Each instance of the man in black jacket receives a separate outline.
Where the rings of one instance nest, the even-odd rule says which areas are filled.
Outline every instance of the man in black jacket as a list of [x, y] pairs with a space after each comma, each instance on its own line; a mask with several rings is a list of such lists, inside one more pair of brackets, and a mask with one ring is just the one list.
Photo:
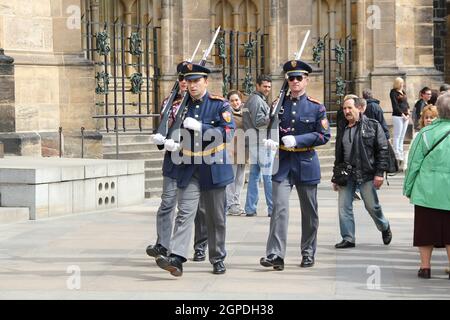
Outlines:
[[383, 176], [388, 167], [389, 156], [388, 149], [388, 142], [381, 126], [376, 120], [370, 119], [361, 113], [355, 105], [356, 98], [350, 98], [344, 101], [343, 110], [345, 118], [345, 125], [336, 138], [335, 160], [332, 180], [334, 190], [340, 192], [338, 197], [340, 232], [343, 240], [334, 247], [338, 249], [355, 247], [355, 228], [352, 203], [355, 190], [359, 188], [365, 207], [374, 221], [378, 229], [382, 234], [383, 244], [388, 245], [392, 238], [389, 222], [384, 215], [378, 199], [376, 190], [380, 188], [384, 181]]
[[366, 88], [362, 91], [363, 97], [367, 102], [367, 106], [366, 109], [364, 113], [365, 116], [371, 119], [374, 119], [378, 121], [382, 127], [387, 139], [390, 139], [389, 130], [385, 120], [383, 111], [380, 105], [380, 101], [376, 99], [373, 98], [373, 95], [371, 90]]

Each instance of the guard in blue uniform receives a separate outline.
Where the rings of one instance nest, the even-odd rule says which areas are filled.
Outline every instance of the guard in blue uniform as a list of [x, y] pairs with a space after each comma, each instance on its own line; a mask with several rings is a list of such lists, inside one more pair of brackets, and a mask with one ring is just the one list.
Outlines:
[[[147, 254], [152, 257], [156, 257], [159, 255], [163, 255], [167, 256], [173, 227], [173, 219], [176, 205], [177, 191], [177, 175], [178, 177], [177, 165], [172, 162], [171, 156], [171, 152], [166, 150], [164, 157], [162, 169], [163, 181], [163, 188], [161, 198], [161, 203], [158, 209], [156, 217], [157, 237], [156, 244], [149, 245], [146, 250]], [[205, 260], [205, 252], [207, 245], [207, 235], [205, 218], [204, 217], [205, 213], [203, 209], [199, 207], [195, 220], [195, 228], [194, 249], [195, 251], [193, 261], [201, 261]], [[182, 66], [188, 62], [182, 62], [177, 65], [178, 78], [180, 90], [172, 105], [168, 126], [171, 127], [175, 119], [176, 114], [182, 99], [182, 95], [187, 89], [187, 83], [182, 72]], [[159, 150], [164, 150], [165, 137], [160, 134], [156, 134], [152, 136], [152, 140], [157, 146]], [[162, 104], [164, 106], [168, 98], [166, 98]]]
[[234, 180], [232, 168], [224, 145], [231, 141], [235, 128], [230, 105], [224, 98], [207, 93], [209, 68], [194, 64], [187, 64], [182, 69], [188, 84], [188, 89], [190, 97], [181, 132], [183, 138], [181, 145], [170, 139], [164, 143], [167, 150], [176, 151], [180, 150], [180, 157], [174, 157], [179, 153], [172, 153], [172, 159], [175, 163], [181, 161], [178, 170], [177, 184], [178, 188], [178, 210], [171, 242], [171, 254], [168, 258], [162, 255], [157, 257], [156, 262], [163, 269], [168, 271], [175, 276], [181, 276], [183, 271], [182, 264], [186, 261], [195, 214], [200, 201], [200, 207], [204, 208], [206, 221], [209, 252], [209, 260], [213, 267], [213, 274], [223, 274], [226, 270], [223, 262], [226, 256], [225, 245], [225, 235], [226, 231], [225, 220], [225, 187]]
[[321, 103], [306, 95], [306, 89], [312, 69], [309, 65], [299, 60], [292, 60], [285, 63], [283, 67], [289, 86], [290, 92], [287, 96], [279, 113], [279, 135], [280, 141], [266, 140], [266, 146], [279, 148], [277, 156], [275, 161], [279, 160], [277, 172], [272, 175], [274, 211], [270, 223], [270, 230], [266, 248], [266, 257], [261, 258], [260, 264], [266, 267], [272, 267], [276, 270], [283, 270], [286, 251], [289, 211], [289, 197], [293, 186], [295, 185], [300, 203], [302, 217], [301, 252], [302, 258], [301, 267], [310, 267], [314, 265], [318, 224], [317, 186], [320, 181], [320, 163], [314, 147], [323, 145], [329, 141], [330, 137], [329, 123], [326, 116], [326, 109]]

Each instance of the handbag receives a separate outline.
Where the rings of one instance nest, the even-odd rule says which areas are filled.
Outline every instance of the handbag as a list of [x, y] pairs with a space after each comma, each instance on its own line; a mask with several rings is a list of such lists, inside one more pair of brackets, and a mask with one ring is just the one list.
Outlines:
[[394, 174], [399, 172], [399, 166], [392, 146], [388, 141], [388, 152], [389, 156], [388, 161], [388, 167], [386, 171], [386, 173], [390, 173]]
[[350, 164], [346, 163], [341, 163], [333, 167], [333, 176], [331, 180], [334, 183], [340, 186], [346, 186], [350, 177], [352, 171], [352, 167]]

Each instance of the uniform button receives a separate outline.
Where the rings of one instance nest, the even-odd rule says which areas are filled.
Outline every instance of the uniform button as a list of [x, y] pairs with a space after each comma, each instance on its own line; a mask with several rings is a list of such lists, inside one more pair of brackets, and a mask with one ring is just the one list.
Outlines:
[[309, 122], [309, 119], [307, 119], [306, 122]]
[[196, 131], [194, 135], [196, 136], [199, 136], [199, 133], [197, 132]]
[[295, 123], [295, 119], [292, 119], [292, 123]]
[[295, 131], [295, 128], [291, 128], [291, 131]]
[[196, 118], [198, 118], [200, 116], [196, 114], [195, 117]]
[[194, 145], [198, 147], [199, 145], [199, 143], [194, 143], [196, 144]]
[[196, 105], [195, 108], [197, 109], [201, 106], [198, 105]]
[[214, 124], [214, 121], [211, 121], [211, 124]]
[[296, 103], [293, 103], [294, 106], [296, 106]]
[[292, 111], [292, 115], [295, 115], [296, 113], [296, 111]]

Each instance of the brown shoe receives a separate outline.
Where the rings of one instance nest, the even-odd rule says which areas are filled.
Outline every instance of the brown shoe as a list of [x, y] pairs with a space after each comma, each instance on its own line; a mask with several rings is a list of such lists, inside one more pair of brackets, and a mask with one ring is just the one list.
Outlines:
[[429, 268], [420, 268], [418, 272], [418, 276], [419, 278], [430, 279], [431, 277], [431, 269]]

